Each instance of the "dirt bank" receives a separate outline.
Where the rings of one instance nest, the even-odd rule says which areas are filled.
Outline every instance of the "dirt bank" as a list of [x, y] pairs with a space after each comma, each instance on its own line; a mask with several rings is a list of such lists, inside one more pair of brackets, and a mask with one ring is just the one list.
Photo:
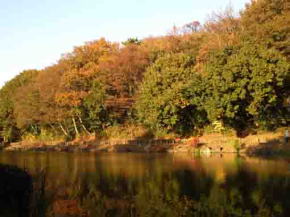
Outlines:
[[46, 142], [24, 142], [14, 143], [3, 149], [6, 151], [49, 151], [72, 152], [188, 152], [211, 153], [233, 153], [242, 152], [250, 155], [290, 153], [290, 144], [286, 144], [283, 140], [283, 133], [262, 133], [255, 135], [251, 135], [244, 138], [238, 138], [234, 136], [218, 134], [208, 134], [197, 138], [177, 139], [171, 139], [135, 140], [115, 139], [98, 141], [95, 139], [80, 139], [69, 142], [63, 142], [63, 141], [44, 143]]

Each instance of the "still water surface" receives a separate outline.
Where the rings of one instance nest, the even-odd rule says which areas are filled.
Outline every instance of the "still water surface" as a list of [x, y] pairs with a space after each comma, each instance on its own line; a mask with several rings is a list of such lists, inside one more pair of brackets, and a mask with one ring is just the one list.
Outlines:
[[0, 153], [0, 165], [13, 165], [26, 171], [32, 176], [34, 190], [31, 197], [31, 215], [36, 216], [74, 217], [72, 216], [97, 217], [110, 216], [171, 217], [183, 216], [214, 217], [224, 216], [233, 217], [237, 216], [244, 217], [250, 216], [269, 217], [290, 216], [290, 159], [266, 159], [243, 157], [238, 157], [234, 155], [217, 155], [197, 157], [186, 154], [136, 154], [130, 153], [126, 154], [58, 153]]

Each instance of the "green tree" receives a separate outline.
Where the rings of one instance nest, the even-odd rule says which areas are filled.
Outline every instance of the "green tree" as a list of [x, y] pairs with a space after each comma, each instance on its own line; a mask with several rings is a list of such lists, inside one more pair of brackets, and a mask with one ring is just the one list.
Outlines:
[[257, 43], [263, 43], [269, 47], [273, 47], [278, 50], [289, 59], [290, 57], [290, 30], [289, 26], [290, 20], [290, 5], [289, 0], [260, 0], [256, 1], [252, 1], [241, 14], [241, 20], [242, 28], [241, 35], [249, 39], [253, 40]]
[[207, 96], [205, 97], [204, 106], [210, 120], [222, 120], [224, 124], [237, 130], [243, 130], [254, 125], [259, 126], [263, 125], [269, 127], [277, 127], [286, 121], [287, 112], [283, 104], [284, 99], [289, 95], [289, 84], [290, 66], [289, 62], [275, 50], [269, 49], [262, 46], [249, 43], [246, 43], [239, 47], [226, 48], [222, 51], [216, 52], [212, 55], [207, 65], [206, 70], [207, 75], [205, 77], [206, 92]]
[[137, 38], [129, 38], [125, 41], [121, 43], [125, 46], [127, 46], [133, 44], [139, 45], [143, 42], [140, 40], [136, 37]]
[[162, 56], [151, 66], [146, 71], [144, 80], [141, 86], [136, 105], [137, 114], [142, 123], [153, 129], [160, 129], [168, 131], [174, 131], [183, 134], [194, 129], [198, 116], [195, 107], [189, 104], [187, 100], [183, 95], [184, 88], [188, 85], [190, 79], [196, 75], [193, 69], [195, 64], [195, 57], [187, 54], [167, 54]]
[[22, 87], [28, 86], [31, 82], [37, 76], [38, 72], [37, 70], [26, 70], [21, 73], [13, 79], [5, 84], [0, 91], [0, 138], [5, 142], [12, 142], [16, 141], [20, 138], [21, 134], [19, 127], [17, 125], [17, 117], [21, 111], [17, 112], [15, 108], [17, 101], [15, 97]]

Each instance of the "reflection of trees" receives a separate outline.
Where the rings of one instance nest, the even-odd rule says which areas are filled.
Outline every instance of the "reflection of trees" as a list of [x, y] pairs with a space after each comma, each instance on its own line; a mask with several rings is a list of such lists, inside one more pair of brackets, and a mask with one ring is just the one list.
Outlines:
[[198, 209], [194, 211], [197, 212], [202, 216], [258, 216], [264, 217], [277, 216], [286, 216], [289, 211], [290, 200], [288, 198], [286, 192], [290, 192], [290, 185], [289, 178], [282, 177], [269, 177], [269, 179], [259, 180], [256, 174], [247, 170], [241, 166], [236, 173], [227, 176], [225, 182], [221, 184], [216, 183], [212, 186], [210, 195], [207, 197], [203, 197], [198, 203]]
[[[290, 177], [281, 172], [285, 165], [274, 164], [263, 161], [260, 165], [262, 173], [258, 171], [258, 167], [251, 167], [251, 161], [240, 158], [236, 159], [210, 158], [212, 159], [192, 158], [173, 159], [164, 155], [159, 156], [127, 155], [102, 156], [86, 155], [60, 155], [56, 157], [39, 156], [25, 164], [33, 172], [34, 184], [34, 198], [38, 198], [37, 202], [33, 207], [38, 210], [34, 216], [54, 216], [59, 213], [70, 213], [74, 216], [93, 216], [148, 217], [180, 217], [184, 216], [213, 217], [219, 216], [224, 217], [266, 217], [270, 216], [283, 217], [290, 213], [290, 201], [287, 196], [290, 191]], [[219, 170], [224, 174], [222, 179], [217, 178]], [[48, 165], [47, 169], [43, 171], [44, 165]], [[279, 167], [276, 174], [274, 168]]]
[[143, 177], [142, 181], [129, 177], [115, 176], [112, 180], [109, 176], [96, 179], [102, 180], [97, 186], [95, 182], [91, 184], [89, 193], [84, 193], [83, 205], [92, 210], [95, 215], [91, 216], [144, 216], [148, 217], [153, 216], [222, 216], [238, 217], [257, 216], [265, 217], [269, 216], [285, 216], [289, 211], [289, 200], [287, 200], [287, 192], [290, 192], [290, 183], [288, 179], [283, 176], [279, 177], [270, 177], [266, 179], [258, 179], [256, 173], [249, 171], [240, 163], [236, 171], [227, 175], [223, 183], [216, 181], [214, 176], [210, 175], [203, 170], [193, 171], [187, 169], [167, 172], [163, 173], [162, 170], [157, 170], [154, 174]]
[[256, 188], [254, 192], [252, 192], [252, 196], [254, 203], [258, 206], [262, 204], [263, 205], [269, 209], [274, 213], [274, 216], [285, 216], [282, 214], [288, 214], [289, 216], [290, 210], [290, 200], [289, 196], [290, 188], [290, 178], [288, 175], [287, 177], [280, 175], [271, 175], [265, 179], [260, 180], [257, 184]]

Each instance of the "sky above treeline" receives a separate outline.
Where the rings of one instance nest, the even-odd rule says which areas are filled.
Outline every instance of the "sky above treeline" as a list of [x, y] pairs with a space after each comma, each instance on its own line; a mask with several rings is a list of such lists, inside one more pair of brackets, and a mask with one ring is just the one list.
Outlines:
[[236, 12], [240, 11], [251, 0], [178, 0], [78, 0], [0, 0], [0, 87], [6, 82], [25, 69], [40, 69], [53, 64], [60, 58], [62, 54], [72, 51], [73, 47], [81, 45], [88, 41], [96, 40], [104, 36], [107, 40], [114, 41], [123, 41], [130, 37], [137, 37], [141, 39], [145, 37], [163, 35], [167, 34], [174, 25], [181, 26], [186, 23], [197, 20], [203, 23], [213, 11], [222, 11], [230, 4]]

